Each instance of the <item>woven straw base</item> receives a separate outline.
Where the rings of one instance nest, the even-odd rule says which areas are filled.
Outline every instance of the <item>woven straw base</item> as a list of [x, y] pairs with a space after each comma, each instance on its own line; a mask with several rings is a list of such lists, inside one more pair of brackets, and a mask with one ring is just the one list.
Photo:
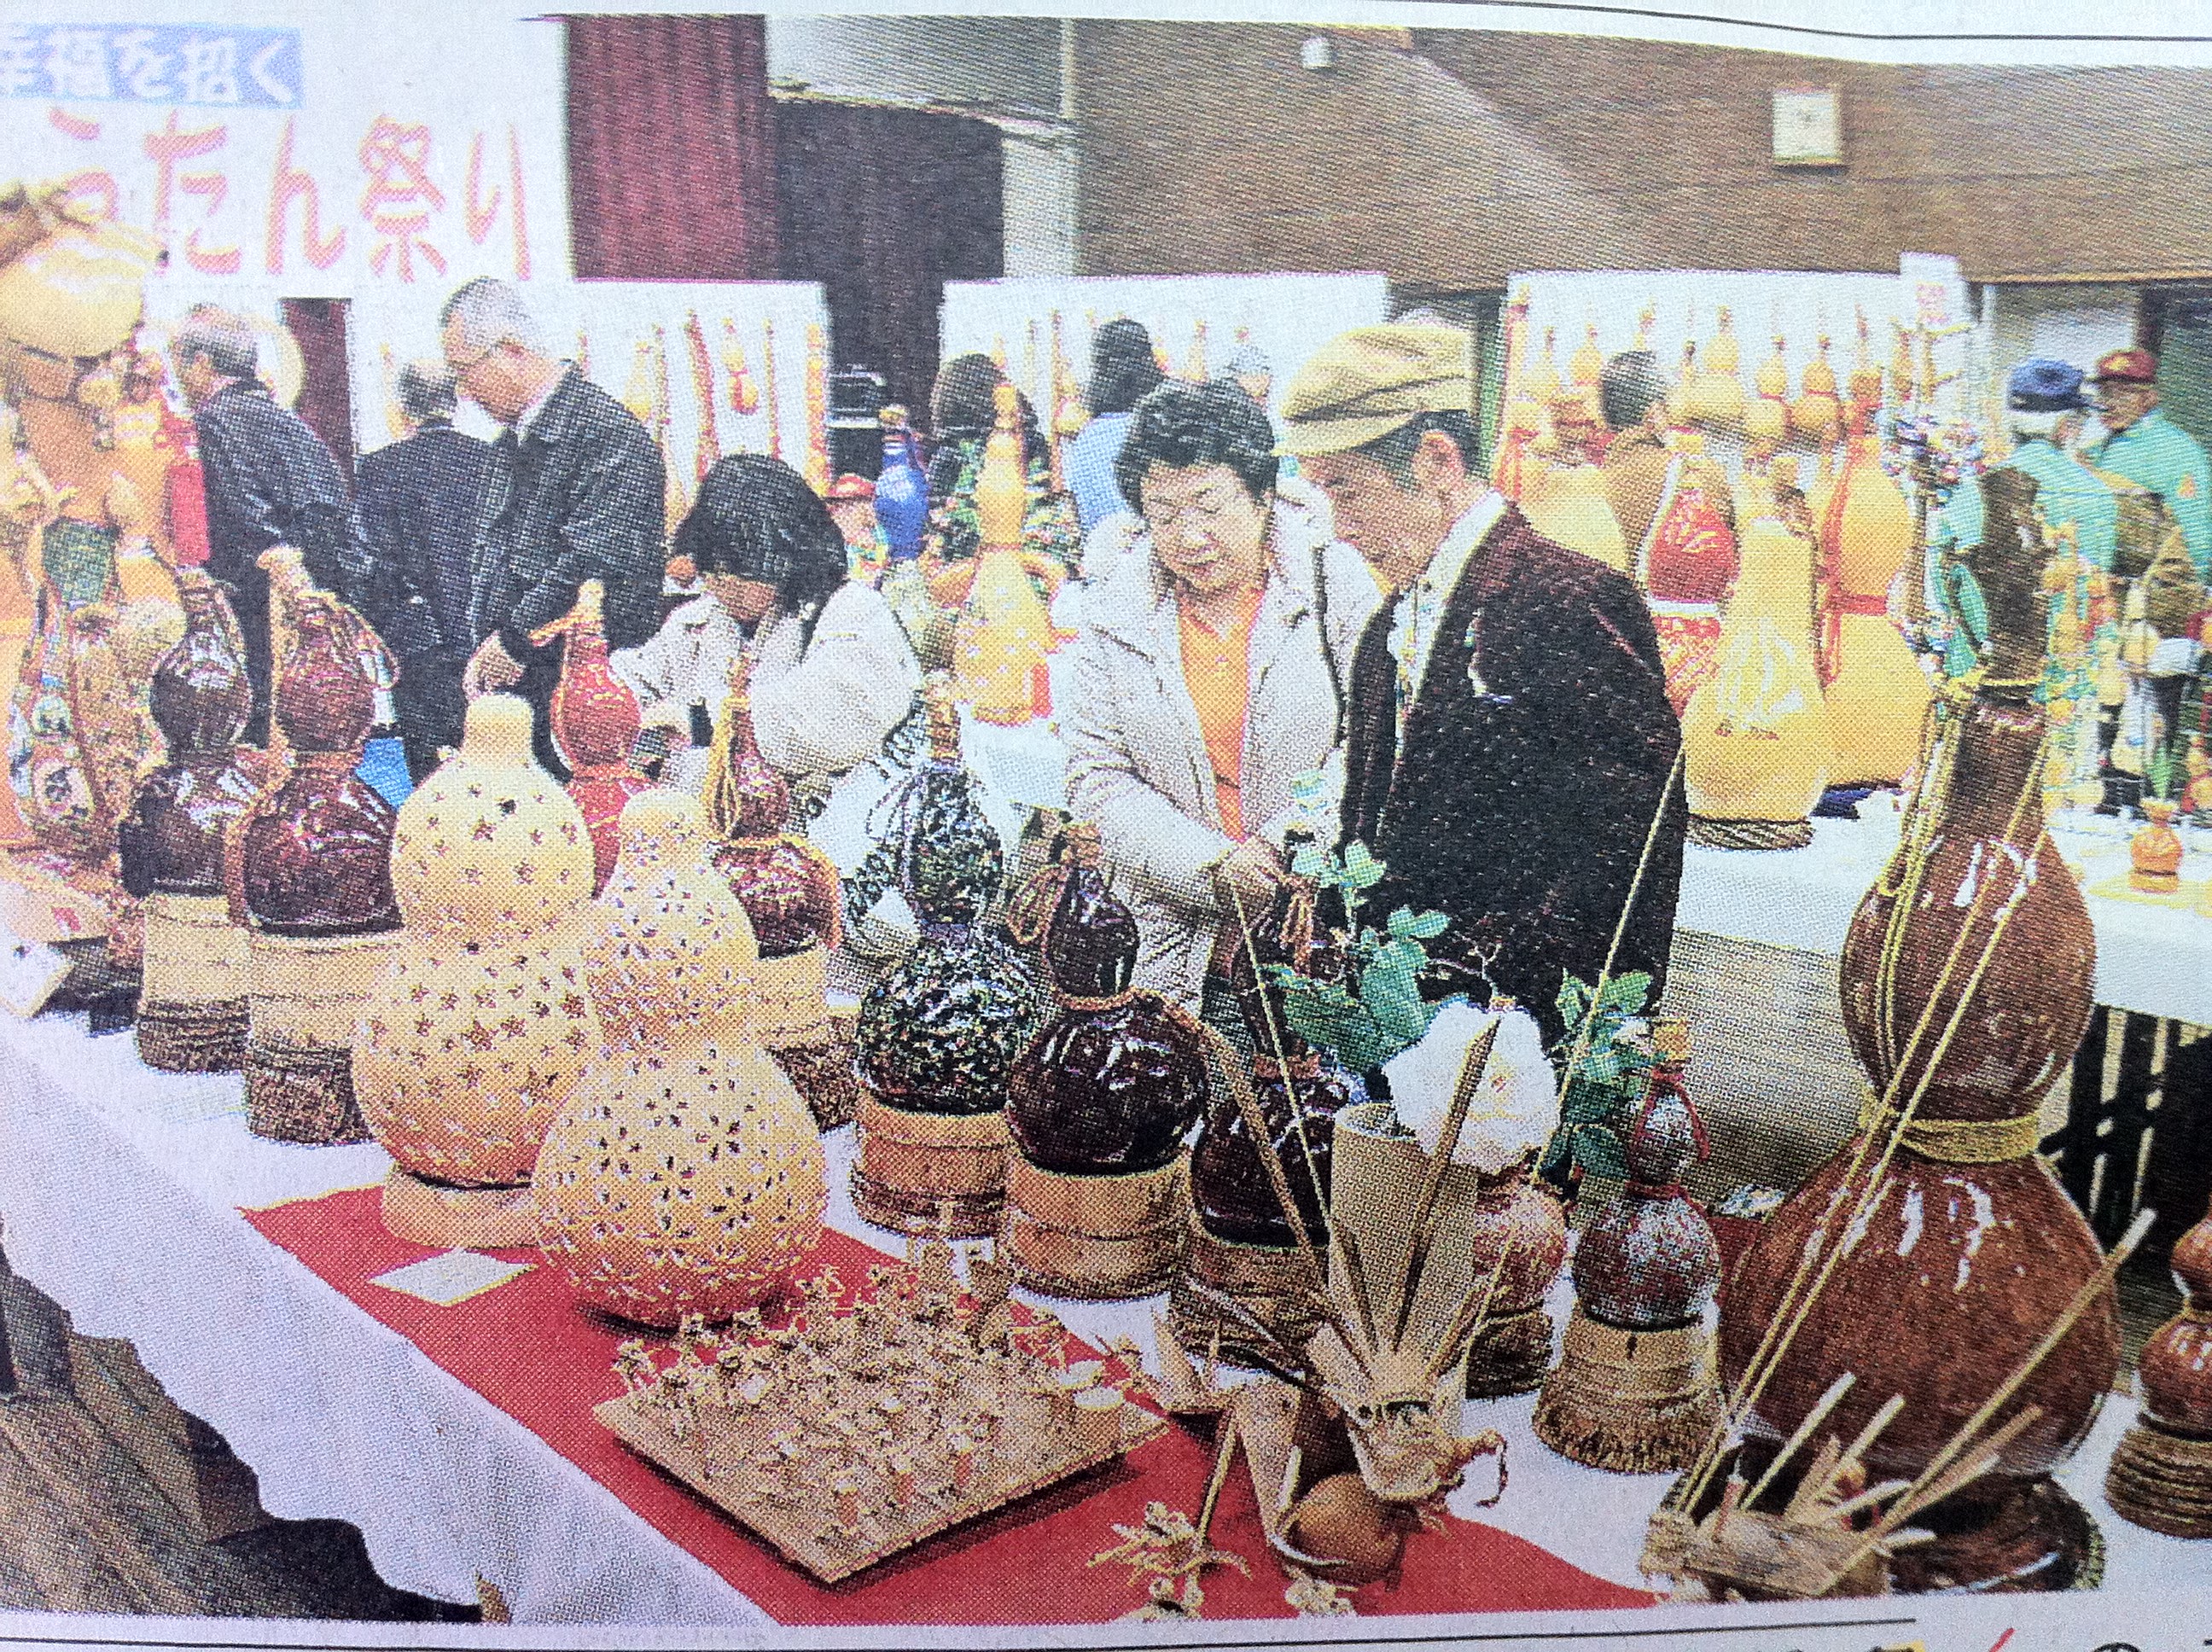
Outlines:
[[2106, 1482], [2106, 1493], [2115, 1512], [2136, 1524], [2172, 1536], [2193, 1539], [2212, 1538], [2212, 1441], [2181, 1436], [2146, 1413], [2130, 1429], [2113, 1455]]
[[1802, 847], [1813, 841], [1813, 830], [1808, 819], [1787, 822], [1715, 820], [1692, 815], [1687, 823], [1690, 841], [1706, 847], [1735, 850], [1779, 850]]
[[534, 1245], [538, 1236], [537, 1215], [531, 1187], [465, 1187], [430, 1182], [393, 1165], [383, 1189], [382, 1214], [386, 1230], [404, 1241], [438, 1249], [489, 1249]]
[[350, 1048], [296, 1044], [254, 1033], [247, 1040], [244, 1060], [248, 1124], [253, 1133], [273, 1139], [309, 1145], [349, 1145], [371, 1139], [354, 1092]]
[[1304, 1304], [1310, 1293], [1312, 1272], [1297, 1250], [1237, 1243], [1209, 1235], [1194, 1218], [1191, 1221], [1187, 1258], [1170, 1285], [1168, 1316], [1170, 1329], [1180, 1343], [1201, 1362], [1218, 1338], [1222, 1357], [1233, 1363], [1249, 1358], [1255, 1339], [1249, 1332], [1197, 1293], [1194, 1283], [1234, 1300], [1273, 1332], [1285, 1347], [1301, 1350], [1319, 1326], [1319, 1317]]
[[1034, 1167], [1018, 1153], [1010, 1157], [1004, 1248], [1020, 1285], [1052, 1296], [1083, 1300], [1127, 1300], [1155, 1294], [1166, 1285], [1182, 1261], [1185, 1231], [1183, 1216], [1185, 1162], [1182, 1157], [1156, 1170], [1121, 1175], [1081, 1175], [1050, 1172]]
[[1003, 1112], [969, 1114], [926, 1114], [889, 1107], [865, 1093], [856, 1114], [857, 1151], [850, 1183], [856, 1209], [865, 1220], [903, 1234], [939, 1234], [947, 1238], [989, 1238], [999, 1233], [1004, 1208], [1008, 1140]]
[[1527, 1309], [1495, 1315], [1472, 1342], [1468, 1367], [1468, 1394], [1470, 1398], [1496, 1398], [1531, 1392], [1541, 1384], [1553, 1363], [1553, 1321], [1540, 1304]]
[[1567, 1326], [1560, 1365], [1546, 1379], [1534, 1418], [1534, 1431], [1548, 1447], [1575, 1461], [1618, 1473], [1642, 1473], [1684, 1469], [1698, 1454], [1719, 1418], [1710, 1339], [1699, 1325], [1640, 1333], [1611, 1327], [1589, 1318], [1577, 1304]]
[[141, 1060], [152, 1069], [177, 1072], [225, 1072], [240, 1071], [246, 1059], [249, 1017], [245, 999], [220, 1002], [158, 1003], [142, 997], [136, 1029], [137, 1045]]

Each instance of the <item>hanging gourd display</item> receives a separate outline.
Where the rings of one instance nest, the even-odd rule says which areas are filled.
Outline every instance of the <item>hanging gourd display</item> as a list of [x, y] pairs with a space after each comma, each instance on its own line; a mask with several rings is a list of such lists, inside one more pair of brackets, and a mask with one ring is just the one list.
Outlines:
[[1686, 412], [1690, 422], [1727, 430], [1743, 427], [1746, 399], [1741, 378], [1741, 350], [1728, 307], [1718, 308], [1716, 332], [1699, 356], [1697, 372], [1690, 375], [1686, 357]]
[[398, 924], [388, 863], [395, 815], [390, 805], [356, 774], [374, 715], [374, 683], [364, 653], [378, 646], [357, 616], [307, 583], [296, 553], [271, 553], [272, 655], [280, 659], [271, 710], [285, 754], [279, 780], [232, 826], [226, 845], [226, 873], [249, 932], [249, 1037], [245, 1066], [248, 1121], [256, 1133], [287, 1140], [333, 1142], [364, 1139], [349, 1053], [355, 1015], [391, 956]]
[[1723, 621], [1711, 675], [1692, 695], [1680, 717], [1685, 746], [1684, 774], [1692, 841], [1719, 847], [1765, 849], [1798, 847], [1812, 841], [1809, 816], [1826, 784], [1833, 747], [1808, 633], [1813, 545], [1788, 524], [1771, 484], [1745, 489], [1741, 568]]
[[671, 788], [650, 788], [630, 799], [623, 816], [623, 848], [617, 872], [588, 914], [585, 975], [605, 1042], [546, 1133], [532, 1177], [539, 1247], [565, 1270], [583, 1305], [631, 1321], [671, 1328], [693, 1314], [716, 1323], [761, 1302], [818, 1242], [828, 1194], [819, 1135], [794, 1089], [751, 1034], [751, 974], [759, 957], [748, 915], [716, 866], [696, 798]]
[[[1730, 1275], [1720, 1320], [1720, 1364], [1746, 1448], [1735, 1473], [1753, 1479], [1821, 1408], [1820, 1436], [1873, 1434], [1857, 1456], [1871, 1480], [1930, 1483], [1987, 1439], [1988, 1470], [1912, 1519], [1933, 1538], [1886, 1556], [1891, 1587], [2067, 1588], [2094, 1562], [2094, 1523], [2051, 1476], [2079, 1444], [2111, 1388], [2120, 1356], [2117, 1304], [2096, 1237], [2037, 1151], [2043, 1095], [2073, 1056], [2091, 1014], [2096, 944], [2081, 890], [2044, 829], [2040, 761], [2046, 719], [2033, 694], [2043, 676], [2048, 618], [2033, 479], [2003, 468], [1984, 477], [1985, 537], [1965, 557], [1989, 620], [1980, 678], [1966, 704], [1944, 708], [1899, 847], [1853, 917], [1841, 964], [1843, 1021], [1871, 1084], [1857, 1135], [1784, 1202]], [[1692, 1517], [1718, 1490], [1719, 1453], [1710, 1446], [1684, 1492]]]
[[1157, 995], [1133, 987], [1139, 939], [1133, 915], [1105, 884], [1097, 828], [1082, 821], [1066, 828], [1056, 858], [1028, 883], [1009, 922], [1017, 941], [1038, 946], [1059, 1009], [1013, 1066], [1006, 1115], [1012, 1141], [1006, 1230], [1006, 1252], [1020, 1283], [1054, 1296], [1117, 1300], [1151, 1294], [1164, 1285], [1182, 1258], [1185, 1239], [1187, 1136], [1206, 1107], [1205, 1037], [1197, 1022]]
[[1049, 711], [1048, 659], [1054, 641], [1048, 608], [1029, 576], [1024, 556], [1024, 529], [1030, 507], [1017, 390], [1003, 383], [994, 390], [996, 423], [985, 447], [974, 495], [980, 540], [974, 580], [953, 631], [952, 679], [977, 718], [1006, 726], [1025, 724]]
[[149, 687], [150, 714], [167, 745], [166, 761], [143, 780], [117, 830], [119, 868], [125, 892], [144, 902], [143, 980], [135, 1035], [141, 1059], [159, 1070], [229, 1072], [243, 1066], [248, 1029], [249, 968], [246, 931], [232, 919], [223, 884], [223, 841], [262, 792], [258, 768], [250, 767], [239, 745], [252, 707], [243, 639], [227, 599], [212, 580], [193, 568], [178, 574], [186, 635], [155, 666]]
[[739, 664], [718, 721], [703, 795], [704, 820], [714, 843], [713, 861], [749, 915], [759, 954], [751, 971], [751, 1028], [756, 1039], [784, 1067], [823, 1130], [849, 1122], [859, 1099], [852, 1069], [851, 1017], [833, 1012], [828, 1002], [826, 972], [829, 951], [840, 943], [842, 895], [836, 867], [817, 845], [787, 829], [793, 806], [789, 783], [758, 751], [744, 665]]
[[1800, 397], [1790, 405], [1789, 421], [1792, 433], [1821, 448], [1832, 445], [1841, 427], [1843, 409], [1838, 392], [1838, 380], [1828, 358], [1832, 342], [1825, 331], [1817, 338], [1815, 356], [1806, 366], [1802, 375]]
[[1743, 430], [1747, 440], [1762, 456], [1769, 459], [1788, 438], [1790, 428], [1789, 376], [1785, 354], [1785, 339], [1778, 335], [1773, 338], [1773, 353], [1753, 372], [1754, 397], [1743, 406]]
[[604, 585], [597, 580], [582, 582], [572, 612], [536, 639], [542, 647], [557, 635], [564, 639], [560, 675], [551, 700], [550, 722], [553, 740], [571, 774], [566, 790], [582, 814], [594, 851], [594, 892], [604, 888], [618, 856], [621, 813], [629, 799], [649, 784], [633, 761], [642, 722], [635, 695], [611, 671], [604, 622]]
[[1546, 1380], [1534, 1420], [1534, 1431], [1548, 1446], [1575, 1461], [1619, 1472], [1645, 1473], [1686, 1467], [1719, 1418], [1711, 1343], [1701, 1318], [1719, 1287], [1720, 1252], [1710, 1225], [1680, 1185], [1684, 1169], [1708, 1151], [1704, 1127], [1684, 1085], [1690, 1041], [1686, 1022], [1663, 1017], [1652, 1023], [1653, 1064], [1647, 1094], [1622, 1146], [1628, 1178], [1620, 1196], [1592, 1218], [1577, 1244], [1571, 1270], [1578, 1299], [1565, 1334], [1561, 1363]]
[[477, 1248], [526, 1242], [535, 1230], [528, 1184], [545, 1131], [601, 1045], [600, 1028], [586, 987], [581, 944], [595, 875], [591, 838], [578, 808], [532, 756], [532, 708], [513, 695], [486, 695], [469, 703], [461, 746], [410, 798], [400, 811], [391, 852], [392, 884], [406, 929], [356, 1030], [354, 1060], [365, 1117], [395, 1163], [384, 1188], [383, 1218], [394, 1235], [422, 1244]]
[[889, 826], [876, 850], [921, 927], [921, 942], [863, 996], [856, 1031], [856, 1071], [864, 1092], [857, 1116], [858, 1151], [851, 1184], [856, 1209], [871, 1222], [906, 1232], [981, 1237], [997, 1232], [1004, 1202], [1008, 1144], [1004, 1108], [1013, 1063], [1038, 1031], [1047, 1005], [1044, 991], [1023, 958], [994, 932], [987, 918], [1003, 876], [1004, 848], [976, 800], [960, 756], [958, 714], [946, 683], [933, 677], [926, 689], [930, 754], [889, 806]]

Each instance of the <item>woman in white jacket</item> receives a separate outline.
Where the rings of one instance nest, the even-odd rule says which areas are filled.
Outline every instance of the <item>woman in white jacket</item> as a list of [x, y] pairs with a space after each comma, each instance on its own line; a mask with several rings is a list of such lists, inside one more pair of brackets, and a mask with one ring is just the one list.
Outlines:
[[1283, 876], [1282, 839], [1294, 816], [1291, 781], [1317, 770], [1328, 782], [1315, 824], [1330, 840], [1342, 784], [1341, 704], [1358, 639], [1380, 601], [1367, 565], [1304, 511], [1275, 495], [1274, 432], [1266, 415], [1237, 386], [1168, 380], [1139, 403], [1117, 465], [1117, 482], [1146, 530], [1086, 593], [1064, 714], [1070, 807], [1077, 817], [1097, 823], [1115, 882], [1132, 907], [1141, 932], [1138, 981], [1215, 1019], [1234, 1012], [1206, 987], [1224, 980], [1235, 928], [1230, 889], [1255, 921]]
[[[821, 500], [791, 466], [762, 455], [736, 455], [717, 462], [701, 485], [696, 501], [676, 535], [674, 550], [695, 561], [707, 592], [673, 610], [651, 641], [611, 656], [615, 673], [637, 695], [646, 727], [666, 730], [672, 747], [663, 780], [697, 791], [703, 782], [712, 733], [738, 659], [747, 659], [754, 733], [766, 760], [794, 780], [801, 798], [860, 788], [879, 795], [892, 778], [884, 742], [912, 713], [922, 675], [901, 626], [883, 598], [867, 585], [848, 581], [845, 543]], [[823, 842], [823, 848], [843, 871], [866, 847]]]

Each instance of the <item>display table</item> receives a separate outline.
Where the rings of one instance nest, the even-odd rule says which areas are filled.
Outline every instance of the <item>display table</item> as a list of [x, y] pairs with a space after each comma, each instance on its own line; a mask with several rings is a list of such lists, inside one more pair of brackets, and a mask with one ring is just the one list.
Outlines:
[[[474, 1600], [479, 1577], [496, 1584], [517, 1620], [700, 1624], [904, 1619], [1028, 1621], [1111, 1617], [1143, 1601], [1120, 1571], [1084, 1566], [1144, 1504], [1100, 1494], [1099, 1512], [1057, 1533], [1048, 1551], [1024, 1546], [1020, 1524], [990, 1526], [968, 1588], [916, 1592], [887, 1575], [879, 1605], [780, 1575], [757, 1601], [717, 1570], [742, 1539], [672, 1487], [641, 1514], [585, 1466], [612, 1449], [580, 1401], [572, 1422], [503, 1408], [546, 1356], [546, 1339], [509, 1316], [553, 1280], [542, 1271], [471, 1302], [500, 1304], [489, 1320], [398, 1297], [374, 1314], [344, 1293], [393, 1262], [422, 1255], [363, 1224], [373, 1195], [329, 1196], [379, 1183], [389, 1162], [378, 1147], [304, 1148], [251, 1137], [235, 1078], [158, 1075], [138, 1064], [128, 1037], [88, 1038], [78, 1017], [0, 1022], [0, 1212], [15, 1268], [70, 1310], [81, 1333], [128, 1338], [178, 1405], [212, 1424], [258, 1474], [264, 1505], [280, 1517], [343, 1519], [360, 1527], [380, 1573], [395, 1586], [458, 1601]], [[1513, 1485], [1501, 1509], [1476, 1511], [1488, 1475], [1458, 1497], [1455, 1510], [1477, 1521], [1382, 1610], [1594, 1608], [1648, 1601], [1633, 1564], [1659, 1481], [1622, 1481], [1551, 1458], [1530, 1435], [1526, 1400], [1470, 1407], [1469, 1426], [1498, 1426], [1510, 1436]], [[1282, 1581], [1261, 1547], [1242, 1467], [1224, 1495], [1218, 1534], [1255, 1563], [1254, 1578], [1207, 1586], [1224, 1610], [1283, 1616]], [[1054, 1304], [1072, 1331], [1096, 1346], [1120, 1333], [1152, 1343], [1151, 1303]], [[1152, 1491], [1194, 1513], [1203, 1493], [1206, 1449], [1178, 1436], [1178, 1471]], [[850, 1130], [830, 1137], [834, 1227], [884, 1246], [894, 1242], [856, 1219], [844, 1192]], [[1036, 1582], [1015, 1597], [993, 1593], [1012, 1554]], [[334, 1289], [287, 1246], [347, 1283]]]

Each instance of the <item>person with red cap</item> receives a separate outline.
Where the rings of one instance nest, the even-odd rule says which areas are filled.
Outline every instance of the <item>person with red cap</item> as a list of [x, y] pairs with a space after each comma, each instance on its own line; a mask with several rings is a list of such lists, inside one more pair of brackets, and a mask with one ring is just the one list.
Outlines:
[[2145, 349], [2112, 350], [2099, 359], [2093, 376], [2099, 392], [2100, 419], [2109, 434], [2088, 455], [2089, 463], [2160, 495], [2176, 517], [2200, 582], [2212, 574], [2212, 465], [2202, 444], [2161, 413], [2157, 384], [2158, 360]]

